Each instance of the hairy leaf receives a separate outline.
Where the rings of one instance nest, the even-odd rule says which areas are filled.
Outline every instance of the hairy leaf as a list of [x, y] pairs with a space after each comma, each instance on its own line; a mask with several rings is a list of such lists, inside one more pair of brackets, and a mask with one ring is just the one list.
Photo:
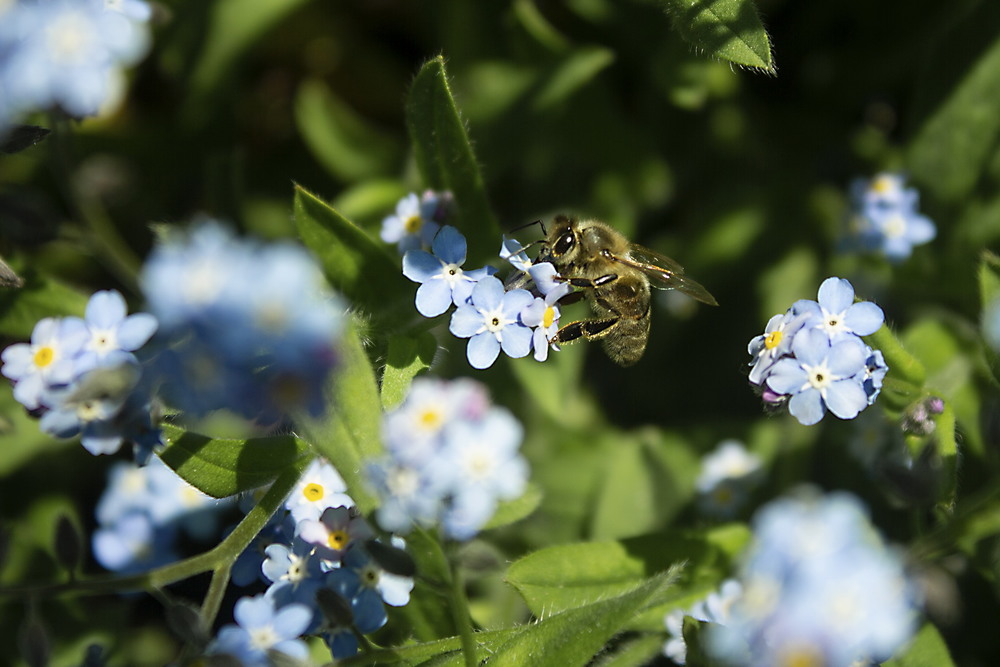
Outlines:
[[760, 69], [773, 74], [775, 70], [769, 38], [762, 24], [752, 0], [665, 0], [667, 11], [673, 17], [674, 27], [684, 39], [709, 56], [733, 62], [739, 65]]

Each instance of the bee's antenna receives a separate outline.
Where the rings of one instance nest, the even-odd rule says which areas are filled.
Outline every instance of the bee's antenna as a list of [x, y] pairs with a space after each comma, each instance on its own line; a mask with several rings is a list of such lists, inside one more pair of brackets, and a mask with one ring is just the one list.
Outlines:
[[543, 235], [548, 233], [547, 232], [541, 220], [538, 219], [536, 220], [514, 228], [510, 230], [510, 233], [513, 233], [537, 224], [541, 228]]

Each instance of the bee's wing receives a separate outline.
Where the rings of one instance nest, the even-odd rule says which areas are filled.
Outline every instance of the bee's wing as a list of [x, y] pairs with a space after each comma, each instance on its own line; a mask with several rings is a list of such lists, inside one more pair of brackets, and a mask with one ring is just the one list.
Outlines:
[[651, 286], [658, 289], [676, 289], [699, 301], [711, 305], [718, 305], [716, 299], [701, 285], [696, 281], [684, 275], [684, 268], [673, 259], [637, 244], [632, 244], [629, 248], [628, 255], [624, 257], [613, 255], [614, 260], [642, 271], [650, 280]]

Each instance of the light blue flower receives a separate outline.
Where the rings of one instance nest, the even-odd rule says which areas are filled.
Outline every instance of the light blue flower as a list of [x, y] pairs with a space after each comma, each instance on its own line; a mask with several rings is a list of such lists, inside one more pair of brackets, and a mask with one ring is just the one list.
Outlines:
[[505, 293], [502, 283], [491, 275], [478, 282], [472, 292], [469, 303], [460, 305], [453, 314], [450, 325], [450, 331], [459, 338], [470, 338], [467, 349], [468, 362], [475, 368], [484, 369], [492, 365], [502, 349], [508, 356], [515, 358], [525, 357], [531, 350], [532, 332], [519, 318], [520, 312], [534, 300], [527, 290], [517, 289]]
[[[521, 312], [520, 318], [523, 324], [533, 329], [532, 346], [534, 350], [534, 358], [538, 361], [546, 361], [551, 339], [558, 333], [560, 313], [558, 301], [571, 290], [569, 284], [559, 279], [554, 267], [551, 263], [544, 262], [529, 267], [529, 273], [536, 286], [543, 296], [538, 297]], [[558, 350], [558, 346], [552, 346]]]
[[796, 315], [808, 315], [811, 320], [805, 326], [820, 328], [834, 343], [849, 334], [864, 336], [874, 333], [881, 327], [884, 321], [884, 314], [881, 308], [870, 302], [854, 302], [855, 292], [850, 282], [843, 278], [829, 277], [821, 284], [818, 294], [818, 303], [810, 300], [801, 300], [792, 305], [792, 309]]
[[868, 398], [869, 405], [873, 404], [881, 391], [884, 379], [888, 371], [888, 367], [880, 350], [874, 350], [868, 346], [865, 368], [862, 380], [862, 385]]
[[142, 22], [148, 22], [152, 16], [152, 9], [150, 5], [143, 0], [104, 0], [104, 10], [118, 12], [135, 21]]
[[852, 211], [849, 220], [849, 232], [855, 244], [862, 249], [881, 253], [894, 262], [902, 261], [911, 255], [913, 247], [931, 241], [936, 235], [935, 224], [928, 218], [918, 213], [919, 195], [915, 189], [905, 187], [905, 178], [900, 174], [882, 173], [867, 181], [861, 178], [853, 182], [851, 188]]
[[499, 253], [499, 257], [508, 261], [517, 270], [527, 273], [534, 264], [533, 260], [527, 255], [525, 247], [515, 238], [503, 235], [501, 249]]
[[31, 411], [43, 406], [45, 393], [53, 387], [70, 384], [77, 376], [77, 359], [89, 339], [89, 333], [83, 320], [73, 317], [61, 318], [44, 318], [35, 325], [30, 343], [19, 343], [7, 347], [0, 356], [3, 362], [2, 374], [15, 382], [13, 394], [16, 400]]
[[446, 487], [441, 480], [426, 474], [425, 467], [414, 465], [387, 457], [383, 459], [369, 462], [366, 468], [366, 475], [374, 491], [382, 501], [375, 513], [379, 526], [388, 531], [406, 533], [416, 525], [428, 526], [433, 524], [441, 514]]
[[706, 514], [715, 518], [732, 518], [742, 507], [750, 493], [761, 480], [763, 474], [762, 463], [759, 457], [749, 452], [743, 444], [736, 440], [726, 440], [719, 443], [718, 447], [703, 458], [699, 475], [696, 481], [696, 488], [698, 492], [698, 506]]
[[753, 338], [748, 345], [748, 353], [752, 356], [751, 367], [748, 379], [753, 384], [760, 385], [776, 361], [791, 352], [791, 345], [795, 335], [799, 331], [809, 318], [808, 314], [797, 314], [790, 308], [786, 313], [774, 315], [768, 322], [765, 328], [764, 333]]
[[316, 458], [310, 464], [286, 500], [285, 505], [296, 522], [306, 519], [319, 520], [326, 509], [336, 507], [349, 507], [354, 505], [354, 501], [345, 493], [347, 486], [335, 468], [324, 459]]
[[317, 520], [303, 519], [296, 524], [295, 535], [313, 546], [320, 558], [333, 562], [338, 561], [352, 544], [370, 539], [375, 536], [371, 528], [356, 508], [341, 506], [327, 508]]
[[90, 336], [78, 361], [78, 369], [88, 369], [94, 367], [109, 357], [112, 353], [121, 351], [133, 353], [144, 345], [154, 334], [158, 325], [155, 317], [147, 313], [136, 313], [128, 316], [126, 302], [121, 294], [114, 290], [95, 292], [88, 302], [85, 314], [85, 320]]
[[422, 201], [415, 193], [410, 193], [398, 202], [394, 214], [383, 219], [380, 236], [385, 243], [396, 243], [400, 254], [404, 254], [408, 251], [430, 245], [441, 226], [435, 221], [441, 199], [432, 192]]
[[403, 258], [403, 274], [412, 281], [421, 283], [416, 294], [416, 309], [426, 317], [434, 317], [443, 313], [453, 305], [461, 305], [467, 301], [476, 283], [483, 278], [496, 272], [492, 266], [465, 272], [460, 266], [466, 261], [467, 246], [466, 238], [453, 226], [444, 226], [433, 239], [433, 255], [422, 250], [408, 250]]
[[852, 419], [868, 405], [868, 398], [857, 374], [863, 374], [867, 357], [864, 343], [858, 337], [848, 336], [833, 344], [823, 330], [814, 328], [799, 332], [795, 337], [792, 348], [794, 357], [786, 357], [775, 363], [766, 380], [767, 386], [779, 394], [791, 395], [789, 410], [803, 425], [815, 424], [821, 420], [827, 409], [841, 419]]
[[165, 565], [176, 560], [177, 556], [174, 547], [176, 536], [176, 529], [172, 526], [157, 525], [147, 513], [139, 511], [132, 511], [123, 515], [108, 525], [98, 527], [92, 535], [92, 551], [96, 560], [106, 569], [121, 573], [139, 572]]
[[243, 597], [236, 602], [234, 609], [234, 618], [238, 624], [224, 626], [206, 651], [210, 654], [225, 654], [233, 656], [246, 666], [266, 666], [271, 664], [267, 651], [274, 650], [303, 661], [308, 657], [308, 647], [299, 637], [306, 631], [312, 619], [312, 611], [302, 604], [291, 604], [277, 609], [273, 599], [262, 594], [252, 597]]
[[731, 614], [726, 627], [710, 625], [707, 646], [713, 656], [740, 665], [789, 664], [799, 662], [811, 664], [848, 665], [856, 661], [883, 662], [910, 639], [916, 624], [916, 591], [907, 580], [899, 557], [886, 548], [871, 526], [863, 506], [852, 496], [840, 492], [822, 497], [811, 491], [797, 497], [778, 500], [763, 508], [754, 519], [754, 541], [741, 569], [742, 594], [730, 606]]

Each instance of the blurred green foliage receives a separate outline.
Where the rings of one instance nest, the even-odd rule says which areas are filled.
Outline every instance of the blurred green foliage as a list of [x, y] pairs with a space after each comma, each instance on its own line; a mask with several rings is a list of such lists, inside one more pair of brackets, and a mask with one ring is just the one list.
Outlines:
[[[545, 363], [503, 359], [477, 377], [524, 422], [533, 483], [529, 497], [506, 508], [478, 559], [465, 553], [481, 647], [498, 663], [524, 664], [525, 651], [555, 652], [582, 665], [617, 634], [606, 659], [613, 664], [641, 664], [659, 655], [658, 624], [664, 610], [696, 600], [726, 576], [747, 534], [744, 522], [708, 529], [691, 508], [700, 457], [723, 438], [740, 438], [765, 461], [770, 476], [758, 503], [805, 481], [860, 494], [887, 537], [910, 548], [918, 573], [938, 583], [927, 600], [929, 621], [899, 664], [994, 664], [1000, 657], [992, 632], [1000, 610], [998, 358], [980, 340], [979, 316], [1000, 290], [996, 245], [1000, 236], [1000, 4], [983, 0], [804, 3], [785, 0], [668, 0], [253, 2], [170, 0], [150, 56], [134, 71], [129, 94], [114, 115], [75, 123], [38, 116], [54, 134], [28, 150], [0, 157], [0, 254], [27, 282], [22, 290], [0, 288], [1, 343], [25, 340], [39, 317], [82, 312], [87, 292], [117, 286], [138, 307], [134, 270], [154, 241], [156, 228], [209, 213], [263, 238], [300, 237], [357, 311], [334, 404], [343, 408], [324, 421], [303, 421], [303, 438], [336, 460], [362, 509], [374, 506], [359, 483], [360, 460], [379, 451], [379, 407], [397, 404], [414, 374], [470, 375], [463, 344], [411, 310], [414, 285], [400, 276], [395, 251], [378, 241], [378, 226], [402, 194], [430, 187], [454, 191], [473, 266], [498, 262], [499, 232], [564, 211], [607, 221], [636, 241], [676, 258], [719, 299], [721, 308], [675, 309], [657, 300], [647, 355], [635, 368], [619, 369], [595, 346], [571, 346]], [[871, 338], [893, 367], [877, 410], [896, 420], [921, 397], [942, 396], [948, 407], [936, 435], [908, 443], [938, 456], [925, 479], [875, 476], [845, 452], [856, 426], [828, 417], [816, 428], [765, 416], [745, 380], [746, 345], [772, 315], [814, 292], [829, 274], [849, 278], [862, 298], [880, 303], [891, 326]], [[89, 533], [108, 462], [42, 436], [7, 392], [0, 395], [0, 523], [11, 545], [0, 566], [0, 585], [67, 581], [54, 556], [55, 524], [67, 512]], [[179, 641], [163, 623], [161, 603], [136, 596], [31, 600], [0, 598], [1, 634], [12, 647], [18, 635], [39, 636], [25, 609], [45, 620], [54, 664], [78, 664], [91, 641], [105, 645], [110, 664], [161, 664], [175, 657]], [[836, 253], [850, 179], [885, 169], [904, 170], [922, 193], [921, 210], [937, 223], [938, 238], [901, 265]], [[422, 582], [397, 620], [425, 644], [384, 649], [385, 661], [455, 660], [460, 644], [436, 594]], [[159, 590], [159, 597], [199, 600], [204, 581]], [[289, 436], [275, 465], [287, 471], [302, 444]], [[227, 473], [209, 481], [222, 489], [245, 488], [255, 482]], [[256, 472], [266, 466], [248, 452], [235, 456]], [[556, 610], [570, 611], [533, 624], [513, 625]], [[572, 598], [553, 581], [573, 583]]]

